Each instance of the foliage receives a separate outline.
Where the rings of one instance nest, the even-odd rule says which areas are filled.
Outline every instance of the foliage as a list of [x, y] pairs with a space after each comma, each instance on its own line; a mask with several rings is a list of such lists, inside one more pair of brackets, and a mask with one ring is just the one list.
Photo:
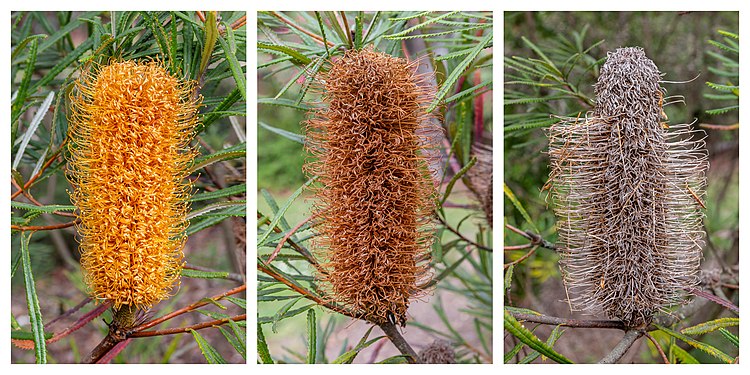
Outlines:
[[[592, 110], [594, 102], [593, 86], [607, 52], [623, 46], [642, 46], [665, 74], [663, 82], [675, 100], [664, 108], [672, 123], [690, 120], [694, 116], [706, 131], [712, 172], [708, 175], [707, 208], [704, 223], [707, 241], [703, 254], [700, 290], [691, 290], [692, 303], [671, 308], [646, 330], [650, 336], [640, 353], [628, 353], [629, 357], [646, 362], [697, 363], [732, 362], [736, 360], [738, 341], [736, 302], [739, 294], [737, 279], [738, 193], [736, 161], [737, 139], [728, 131], [737, 127], [722, 128], [703, 123], [705, 116], [720, 112], [703, 109], [715, 108], [714, 99], [731, 99], [738, 103], [738, 97], [716, 97], [715, 84], [690, 81], [696, 75], [693, 71], [707, 70], [736, 82], [736, 34], [722, 32], [723, 40], [685, 49], [686, 41], [708, 33], [719, 26], [729, 29], [736, 26], [736, 13], [711, 13], [623, 12], [608, 14], [589, 12], [508, 12], [505, 19], [506, 33], [504, 106], [505, 186], [505, 323], [507, 328], [505, 363], [524, 363], [541, 360], [584, 362], [600, 359], [614, 347], [621, 334], [607, 334], [614, 328], [625, 329], [620, 322], [583, 319], [568, 312], [565, 292], [557, 266], [555, 217], [547, 205], [548, 160], [545, 128], [559, 121], [559, 117], [576, 117]], [[650, 33], [650, 25], [666, 25], [665, 33]], [[615, 20], [624, 27], [613, 32], [610, 26]], [[713, 91], [701, 101], [703, 86]], [[572, 31], [564, 28], [572, 24], [580, 26]], [[721, 63], [721, 68], [709, 66], [717, 61]], [[693, 58], [708, 55], [706, 60]], [[732, 85], [722, 78], [721, 84]]]
[[[235, 237], [233, 233], [244, 233], [245, 197], [244, 171], [245, 165], [244, 104], [245, 16], [243, 12], [93, 12], [14, 12], [11, 16], [11, 85], [12, 89], [11, 116], [12, 193], [11, 197], [12, 265], [12, 288], [25, 290], [28, 312], [14, 304], [12, 312], [12, 336], [17, 347], [28, 349], [33, 346], [36, 363], [82, 360], [91, 348], [78, 346], [75, 336], [65, 337], [79, 329], [99, 341], [107, 327], [95, 317], [105, 312], [107, 304], [92, 307], [81, 280], [73, 231], [76, 220], [64, 183], [67, 156], [64, 148], [68, 140], [69, 96], [73, 83], [90, 62], [102, 64], [111, 60], [158, 59], [163, 61], [173, 75], [198, 82], [198, 94], [203, 96], [199, 125], [194, 131], [192, 143], [201, 154], [193, 161], [189, 178], [195, 183], [191, 204], [188, 248], [199, 245], [196, 234], [204, 230], [220, 230], [219, 224], [226, 221], [236, 227], [225, 234], [234, 251], [244, 250], [244, 236]], [[145, 339], [139, 337], [191, 332], [195, 341], [189, 348], [209, 362], [237, 361], [245, 356], [245, 299], [233, 295], [244, 291], [244, 266], [232, 271], [230, 261], [208, 263], [203, 257], [186, 250], [188, 266], [183, 271], [183, 286], [179, 293], [152, 310], [153, 316], [144, 316], [125, 341], [104, 356], [104, 361], [125, 362], [169, 362], [174, 360], [176, 348], [181, 336]], [[43, 264], [36, 252], [49, 247], [57, 249], [56, 264]], [[177, 323], [171, 317], [193, 311], [202, 314]], [[13, 361], [25, 362], [28, 358], [17, 349], [13, 353]], [[204, 285], [200, 296], [190, 292], [196, 285]], [[214, 325], [219, 335], [201, 330]], [[20, 322], [20, 316], [28, 314], [31, 318], [29, 323]], [[54, 307], [67, 311], [57, 318]], [[54, 281], [47, 274], [59, 268]], [[62, 298], [55, 287], [67, 289]], [[162, 343], [157, 351], [149, 342]], [[221, 268], [216, 270], [204, 267], [201, 263]], [[78, 311], [87, 306], [91, 307], [85, 314]]]
[[[436, 288], [432, 306], [440, 324], [412, 315], [407, 324], [417, 327], [429, 335], [450, 340], [457, 351], [458, 363], [492, 362], [492, 278], [491, 229], [477, 217], [478, 198], [471, 196], [468, 204], [454, 186], [457, 181], [477, 191], [486, 187], [470, 173], [488, 158], [480, 159], [474, 148], [491, 140], [491, 112], [485, 109], [484, 94], [491, 90], [492, 13], [443, 12], [260, 12], [258, 17], [259, 119], [259, 185], [273, 191], [261, 190], [262, 199], [268, 208], [258, 210], [258, 361], [263, 362], [351, 363], [363, 352], [386, 336], [374, 336], [371, 328], [351, 346], [346, 341], [338, 353], [330, 344], [335, 327], [355, 314], [326, 298], [311, 269], [317, 266], [316, 250], [309, 249], [309, 242], [315, 234], [308, 216], [296, 225], [286, 219], [307, 209], [298, 197], [304, 196], [315, 177], [286, 187], [280, 180], [262, 181], [269, 171], [287, 169], [299, 177], [305, 136], [301, 121], [306, 111], [315, 106], [319, 95], [317, 76], [348, 49], [359, 49], [372, 45], [377, 50], [394, 56], [420, 60], [430, 74], [434, 74], [437, 95], [427, 108], [442, 120], [447, 137], [444, 145], [434, 147], [448, 157], [436, 166], [445, 188], [439, 199], [442, 203], [436, 213], [436, 240], [432, 250], [432, 266], [435, 276], [430, 286]], [[446, 308], [441, 301], [449, 295], [471, 301], [459, 314], [469, 314], [475, 332], [467, 333], [452, 320], [453, 306]], [[289, 348], [284, 352], [273, 341], [303, 325], [307, 351], [303, 353]], [[403, 354], [380, 360], [384, 363], [406, 362], [410, 356]], [[289, 198], [277, 201], [273, 195], [286, 190], [294, 191]], [[284, 166], [293, 157], [298, 159]]]
[[722, 79], [722, 84], [707, 81], [706, 85], [717, 92], [703, 94], [706, 98], [714, 100], [731, 102], [732, 105], [714, 109], [706, 110], [706, 113], [713, 115], [739, 110], [739, 34], [721, 30], [717, 32], [722, 36], [723, 42], [712, 40], [707, 42], [719, 50], [707, 50], [706, 53], [722, 65], [720, 68], [709, 66], [707, 70]]

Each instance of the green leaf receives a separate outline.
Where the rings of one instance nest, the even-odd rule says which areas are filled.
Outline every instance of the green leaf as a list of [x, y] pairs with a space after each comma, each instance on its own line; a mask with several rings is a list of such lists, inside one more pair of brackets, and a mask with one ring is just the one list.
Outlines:
[[516, 320], [508, 311], [504, 311], [504, 326], [506, 331], [514, 336], [534, 350], [556, 362], [561, 363], [574, 363], [557, 352], [547, 344], [543, 342]]
[[277, 213], [276, 213], [268, 226], [268, 228], [259, 238], [257, 242], [258, 247], [265, 245], [267, 239], [291, 205], [296, 198], [311, 184], [317, 179], [317, 176], [310, 179], [296, 190], [281, 207]]
[[731, 106], [715, 109], [706, 110], [705, 112], [710, 115], [718, 115], [726, 113], [733, 110], [739, 110], [739, 105], [734, 105], [732, 106]]
[[[226, 201], [214, 203], [201, 208], [200, 209], [191, 211], [187, 216], [187, 219], [190, 220], [204, 216], [210, 212], [218, 210], [227, 208], [240, 207], [244, 210], [247, 202], [244, 200], [236, 200], [234, 201]], [[226, 213], [231, 216], [236, 216], [237, 213], [240, 213], [236, 210], [231, 210], [233, 211]]]
[[728, 327], [735, 326], [739, 326], [739, 318], [720, 318], [682, 329], [680, 333], [687, 335], [700, 335], [708, 333], [718, 329]]
[[308, 345], [307, 364], [313, 364], [316, 362], [317, 352], [316, 343], [317, 345], [317, 324], [314, 309], [309, 309], [307, 313], [307, 321], [308, 341]]
[[540, 233], [539, 229], [538, 229], [528, 213], [524, 208], [520, 201], [516, 197], [508, 185], [504, 183], [503, 189], [505, 194], [512, 203], [516, 208], [522, 215], [529, 225], [534, 229], [535, 233]]
[[296, 64], [306, 65], [310, 64], [312, 60], [308, 57], [293, 49], [286, 46], [273, 44], [265, 42], [258, 42], [257, 45], [258, 49], [267, 51], [272, 52], [279, 52], [290, 57], [298, 63]]
[[739, 89], [739, 86], [735, 85], [724, 85], [718, 84], [711, 82], [706, 82], [707, 85], [712, 88], [716, 90], [722, 91], [726, 91], [731, 92], [731, 91]]
[[200, 169], [217, 162], [240, 158], [246, 156], [246, 143], [243, 142], [219, 151], [212, 154], [196, 158], [188, 169], [187, 174], [190, 174]]
[[217, 39], [219, 35], [218, 30], [218, 26], [216, 20], [216, 11], [209, 11], [204, 14], [206, 14], [206, 21], [204, 25], [205, 32], [205, 36], [199, 71], [199, 77], [203, 76], [204, 73], [210, 62]]
[[210, 364], [227, 364], [226, 360], [219, 354], [217, 350], [213, 347], [196, 331], [191, 329], [190, 331], [195, 339], [200, 349], [206, 360]]
[[11, 145], [15, 143], [17, 128], [18, 126], [16, 121], [20, 116], [28, 95], [30, 82], [35, 69], [38, 45], [38, 39], [35, 38], [30, 41], [29, 52], [24, 69], [24, 74], [11, 106], [12, 131], [11, 136]]
[[38, 128], [39, 125], [47, 113], [54, 98], [55, 91], [51, 91], [47, 96], [38, 109], [30, 123], [28, 128], [22, 137], [20, 146], [17, 152], [14, 160], [12, 166], [13, 169], [17, 169], [23, 155], [32, 137]]
[[464, 73], [464, 70], [469, 67], [469, 66], [483, 49], [492, 41], [492, 32], [488, 32], [481, 41], [472, 49], [471, 53], [462, 60], [452, 71], [438, 91], [433, 101], [426, 111], [428, 112], [432, 112], [449, 92], [452, 91], [455, 84]]
[[[561, 326], [557, 325], [553, 330], [547, 340], [546, 343], [551, 349], [557, 341], [562, 335], [563, 331], [561, 330]], [[518, 364], [527, 364], [532, 362], [537, 359], [541, 354], [537, 351], [533, 351], [532, 353], [522, 359]]]
[[469, 169], [475, 165], [477, 161], [476, 157], [472, 157], [466, 165], [453, 176], [447, 185], [442, 199], [441, 198], [440, 204], [441, 208], [449, 196], [456, 181], [462, 177]]
[[21, 232], [21, 236], [20, 240], [21, 246], [21, 254], [26, 298], [31, 328], [33, 334], [35, 358], [37, 364], [42, 364], [47, 363], [47, 354], [43, 320], [35, 285], [34, 276], [31, 267], [31, 262], [29, 250], [29, 245], [33, 232], [29, 233]]
[[717, 358], [726, 363], [730, 363], [734, 362], [734, 359], [718, 349], [708, 344], [698, 341], [680, 333], [659, 325], [658, 324], [654, 324], [655, 327], [668, 334], [698, 349], [708, 354]]
[[281, 106], [287, 107], [303, 111], [307, 111], [313, 108], [309, 105], [304, 103], [298, 103], [294, 100], [283, 98], [258, 98], [257, 101], [258, 104], [270, 105]]
[[492, 80], [488, 80], [470, 88], [462, 91], [446, 99], [444, 103], [449, 103], [460, 100], [468, 96], [478, 90], [487, 86], [492, 86]]
[[215, 107], [212, 111], [204, 115], [202, 124], [196, 129], [196, 133], [200, 133], [207, 127], [211, 124], [218, 119], [222, 117], [222, 113], [228, 109], [242, 97], [242, 96], [238, 88], [235, 88], [232, 92], [225, 97], [220, 104]]
[[[17, 330], [13, 329], [12, 331], [11, 329], [11, 339], [22, 340], [34, 340], [34, 333], [29, 331]], [[45, 340], [47, 340], [53, 337], [53, 333], [44, 333]], [[14, 323], [17, 324], [17, 322]]]
[[[219, 330], [225, 338], [236, 351], [244, 358], [246, 358], [246, 348], [244, 344], [244, 339], [240, 339], [233, 334], [233, 333], [221, 326], [217, 326]], [[235, 327], [236, 325], [235, 321], [229, 320], [229, 322], [235, 323]]]
[[236, 185], [210, 192], [205, 192], [193, 195], [188, 201], [194, 202], [226, 197], [246, 193], [246, 187], [247, 189], [245, 182], [240, 184]]
[[515, 265], [510, 265], [507, 270], [504, 271], [504, 290], [506, 291], [511, 287], [512, 283], [512, 277]]
[[430, 18], [425, 21], [410, 28], [394, 34], [384, 36], [384, 38], [389, 39], [397, 39], [405, 36], [412, 32], [422, 28], [435, 22], [441, 19], [449, 17], [457, 13], [457, 10], [452, 12], [448, 12], [433, 18]]
[[263, 364], [273, 364], [274, 362], [270, 354], [269, 350], [263, 331], [262, 326], [259, 321], [257, 324], [257, 346], [258, 354]]
[[385, 337], [386, 336], [381, 336], [373, 339], [369, 341], [366, 341], [370, 334], [372, 330], [375, 326], [371, 326], [366, 332], [362, 338], [354, 348], [344, 353], [332, 362], [334, 364], [351, 364], [358, 354], [362, 350], [368, 347], [375, 342]]
[[229, 64], [232, 74], [243, 99], [246, 101], [247, 100], [246, 93], [246, 84], [244, 72], [243, 72], [235, 53], [232, 53], [227, 42], [219, 34], [218, 40], [221, 45], [225, 55], [225, 57]]
[[686, 351], [677, 345], [672, 345], [671, 348], [672, 354], [684, 364], [700, 364], [700, 362]]
[[272, 132], [290, 140], [305, 145], [305, 136], [295, 133], [282, 129], [271, 126], [259, 120], [259, 125], [264, 128]]
[[11, 207], [14, 208], [43, 213], [52, 213], [56, 211], [75, 211], [76, 207], [72, 205], [54, 205], [38, 206], [31, 204], [21, 202], [11, 201]]
[[229, 272], [210, 272], [191, 269], [183, 268], [181, 271], [181, 276], [185, 277], [196, 278], [209, 279], [220, 278], [224, 279], [229, 276]]
[[736, 347], [739, 348], [739, 338], [724, 328], [719, 328], [719, 332], [729, 341]]

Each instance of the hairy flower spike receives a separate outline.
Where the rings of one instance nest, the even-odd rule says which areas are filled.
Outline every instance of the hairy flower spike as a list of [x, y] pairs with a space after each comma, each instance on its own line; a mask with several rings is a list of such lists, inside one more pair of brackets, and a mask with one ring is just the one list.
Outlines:
[[428, 122], [425, 106], [430, 97], [422, 76], [416, 74], [416, 64], [369, 49], [349, 51], [333, 63], [323, 80], [323, 106], [308, 120], [307, 150], [317, 159], [306, 164], [306, 170], [319, 178], [320, 186], [316, 191], [317, 236], [314, 244], [321, 249], [324, 260], [319, 278], [323, 281], [331, 300], [347, 306], [370, 322], [381, 324], [389, 321], [404, 324], [410, 299], [419, 295], [432, 276], [429, 270], [429, 252], [432, 239], [428, 223], [433, 206], [434, 188], [424, 156], [423, 148], [429, 133], [422, 132]]
[[682, 300], [686, 290], [697, 284], [703, 239], [701, 206], [706, 183], [705, 175], [708, 164], [703, 132], [692, 130], [689, 124], [669, 125], [663, 123], [663, 90], [659, 85], [661, 73], [641, 48], [621, 48], [608, 55], [595, 88], [597, 97], [594, 111], [585, 118], [565, 119], [549, 129], [550, 178], [556, 214], [563, 276], [573, 308], [606, 313], [609, 317], [621, 320], [632, 328], [649, 324], [656, 313]]
[[178, 284], [182, 261], [190, 185], [184, 181], [187, 166], [196, 153], [188, 144], [197, 121], [196, 112], [200, 101], [192, 98], [193, 84], [181, 82], [156, 61], [141, 62], [123, 61], [101, 66], [84, 73], [77, 83], [71, 98], [72, 110], [69, 151], [71, 155], [68, 176], [75, 190], [70, 196], [78, 209], [81, 261], [85, 280], [95, 298], [112, 302], [115, 310], [125, 307], [147, 308], [168, 297], [173, 287]]

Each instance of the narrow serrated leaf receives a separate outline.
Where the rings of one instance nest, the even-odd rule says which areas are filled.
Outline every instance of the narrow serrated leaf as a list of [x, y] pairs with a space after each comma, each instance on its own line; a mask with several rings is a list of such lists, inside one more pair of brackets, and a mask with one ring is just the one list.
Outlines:
[[573, 363], [571, 360], [558, 353], [547, 344], [543, 342], [514, 318], [508, 311], [504, 311], [504, 326], [506, 331], [516, 337], [531, 348], [543, 355], [558, 363]]
[[191, 332], [199, 347], [206, 360], [210, 364], [227, 364], [226, 360], [220, 355], [216, 349], [212, 346], [196, 331], [191, 329], [190, 332]]
[[655, 327], [668, 334], [716, 358], [717, 358], [726, 363], [731, 363], [735, 360], [720, 350], [708, 344], [699, 341], [675, 331], [657, 324], [654, 324]]

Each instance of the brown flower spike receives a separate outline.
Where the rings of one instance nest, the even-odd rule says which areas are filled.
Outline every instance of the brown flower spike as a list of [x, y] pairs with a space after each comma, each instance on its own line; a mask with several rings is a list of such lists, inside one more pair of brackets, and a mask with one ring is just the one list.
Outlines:
[[183, 82], [168, 73], [161, 63], [156, 61], [139, 62], [123, 61], [97, 67], [84, 73], [77, 82], [71, 98], [72, 110], [69, 151], [71, 155], [68, 176], [75, 190], [70, 197], [78, 208], [81, 261], [86, 283], [95, 299], [111, 301], [115, 310], [122, 308], [147, 308], [168, 297], [173, 287], [178, 284], [182, 261], [190, 185], [185, 182], [186, 167], [196, 153], [188, 144], [197, 121], [196, 112], [200, 101], [192, 98], [193, 84]]
[[640, 47], [619, 48], [608, 55], [595, 88], [596, 104], [594, 111], [585, 118], [565, 119], [549, 129], [550, 178], [556, 216], [563, 276], [573, 309], [605, 313], [611, 318], [622, 320], [628, 327], [641, 327], [649, 324], [656, 313], [682, 301], [686, 291], [697, 284], [703, 238], [701, 206], [706, 184], [707, 154], [704, 142], [705, 133], [691, 129], [690, 124], [667, 125], [662, 122], [664, 89], [660, 87], [661, 73]]
[[331, 68], [323, 78], [323, 107], [313, 113], [307, 124], [307, 149], [316, 159], [306, 164], [306, 170], [319, 178], [320, 185], [316, 190], [316, 211], [318, 236], [314, 240], [324, 259], [320, 276], [332, 301], [345, 305], [371, 323], [381, 324], [389, 321], [404, 324], [410, 299], [419, 295], [430, 280], [429, 253], [432, 237], [428, 224], [433, 208], [434, 188], [423, 152], [426, 137], [422, 130], [428, 121], [425, 105], [430, 98], [429, 85], [424, 84], [424, 77], [416, 73], [416, 64], [366, 48], [346, 52], [344, 56], [332, 62]]

